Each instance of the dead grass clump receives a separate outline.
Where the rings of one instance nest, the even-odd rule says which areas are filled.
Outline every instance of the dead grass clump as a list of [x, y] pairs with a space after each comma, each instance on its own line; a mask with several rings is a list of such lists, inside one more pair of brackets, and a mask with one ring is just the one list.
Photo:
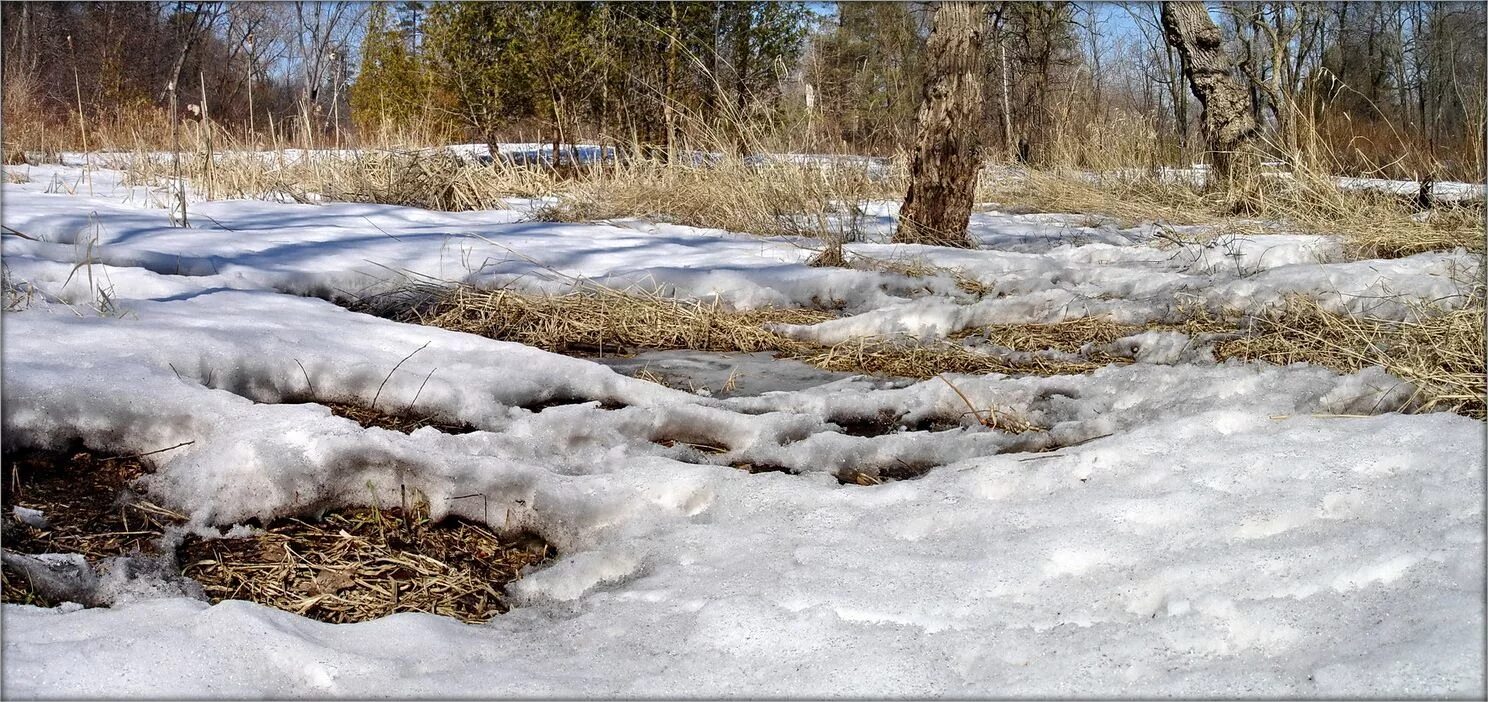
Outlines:
[[407, 153], [373, 152], [328, 161], [318, 170], [322, 180], [315, 188], [331, 200], [395, 205], [442, 211], [505, 209], [504, 199], [512, 190], [492, 168], [468, 162], [447, 151]]
[[1291, 297], [1279, 312], [1254, 318], [1246, 335], [1217, 344], [1216, 356], [1221, 359], [1261, 360], [1279, 364], [1306, 362], [1350, 373], [1376, 365], [1417, 386], [1413, 401], [1419, 411], [1446, 410], [1478, 418], [1485, 417], [1485, 310], [1480, 296], [1467, 306], [1449, 312], [1419, 307], [1413, 321], [1392, 321], [1342, 315], [1325, 310], [1313, 298]]
[[560, 201], [541, 212], [542, 220], [575, 221], [637, 217], [678, 224], [758, 234], [814, 237], [830, 241], [852, 241], [859, 236], [865, 201], [901, 195], [903, 183], [894, 175], [877, 175], [863, 164], [799, 163], [738, 158], [734, 156], [693, 154], [673, 160], [649, 158], [626, 158], [599, 178], [591, 175], [562, 184]]
[[[945, 276], [951, 278], [959, 289], [977, 297], [984, 297], [992, 292], [992, 287], [979, 279], [968, 275], [962, 269], [952, 268], [936, 265], [920, 257], [913, 257], [901, 259], [880, 259], [862, 255], [855, 255], [850, 261], [822, 265], [834, 265], [862, 270], [879, 271], [898, 274], [913, 278], [925, 278], [935, 276]], [[812, 265], [818, 265], [814, 260]]]
[[484, 290], [468, 286], [458, 286], [437, 294], [432, 305], [407, 311], [402, 316], [409, 321], [511, 341], [562, 353], [629, 354], [641, 349], [686, 349], [708, 351], [765, 351], [800, 352], [806, 345], [764, 328], [770, 323], [809, 324], [832, 318], [829, 312], [801, 309], [729, 310], [720, 304], [667, 298], [660, 295], [621, 291], [595, 286], [560, 296], [527, 295], [509, 290]]
[[1249, 233], [1292, 232], [1341, 235], [1346, 240], [1348, 253], [1355, 258], [1397, 258], [1423, 252], [1461, 248], [1479, 252], [1484, 250], [1482, 202], [1449, 203], [1423, 213], [1412, 200], [1385, 193], [1346, 188], [1327, 172], [1262, 173], [1239, 189], [1211, 189], [1197, 179], [1198, 175], [1172, 171], [1152, 172], [1130, 169], [1102, 175], [1032, 171], [1019, 177], [983, 180], [981, 197], [1009, 205], [1045, 212], [1085, 212], [1115, 217], [1124, 227], [1155, 220], [1179, 225], [1202, 224], [1222, 225]]
[[[1418, 405], [1423, 409], [1445, 409], [1473, 416], [1483, 415], [1484, 334], [1481, 294], [1463, 308], [1447, 312], [1420, 307], [1412, 322], [1393, 322], [1329, 313], [1310, 298], [1294, 298], [1280, 312], [1249, 318], [1214, 314], [1202, 309], [1179, 310], [1179, 319], [1138, 326], [1119, 324], [1100, 318], [1078, 318], [1054, 323], [993, 325], [962, 332], [1007, 351], [991, 353], [950, 340], [927, 341], [903, 337], [862, 337], [829, 347], [789, 338], [768, 328], [771, 323], [812, 324], [833, 318], [830, 312], [800, 309], [728, 310], [719, 305], [595, 287], [559, 296], [528, 295], [508, 290], [482, 290], [464, 285], [451, 289], [432, 287], [410, 297], [425, 301], [379, 312], [399, 319], [516, 342], [561, 353], [629, 355], [644, 350], [686, 349], [719, 352], [774, 352], [831, 371], [922, 379], [944, 374], [1068, 375], [1091, 372], [1107, 365], [1132, 363], [1133, 358], [1110, 349], [1116, 340], [1149, 330], [1182, 332], [1203, 344], [1216, 343], [1216, 357], [1267, 361], [1280, 364], [1307, 361], [1350, 373], [1375, 364], [1419, 386]], [[1015, 422], [998, 428], [1020, 431]]]
[[0, 111], [3, 115], [3, 141], [0, 145], [6, 165], [30, 164], [37, 155], [42, 162], [56, 161], [63, 144], [77, 135], [77, 121], [64, 125], [48, 118], [49, 111], [44, 103], [39, 77], [30, 72], [8, 64], [0, 82]]
[[[220, 129], [210, 126], [187, 132], [181, 158], [182, 172], [208, 199], [284, 197], [307, 203], [319, 199], [401, 205], [447, 211], [502, 209], [506, 196], [551, 198], [532, 215], [544, 221], [588, 221], [630, 217], [766, 235], [793, 235], [850, 241], [858, 236], [866, 201], [900, 195], [905, 187], [899, 170], [857, 159], [793, 162], [692, 151], [667, 158], [636, 154], [586, 163], [534, 161], [504, 155], [478, 162], [445, 149], [329, 151], [257, 150]], [[148, 144], [140, 141], [124, 165], [129, 183], [162, 183], [174, 175], [172, 160], [150, 152]]]
[[1402, 217], [1397, 211], [1392, 218], [1374, 219], [1368, 216], [1348, 222], [1344, 231], [1352, 254], [1359, 258], [1398, 258], [1431, 251], [1447, 251], [1459, 248], [1480, 253], [1484, 250], [1484, 208], [1482, 203], [1466, 203], [1443, 206], [1415, 217]]
[[[6, 488], [3, 492], [4, 545], [5, 551], [28, 554], [56, 553], [79, 554], [93, 564], [111, 557], [153, 552], [167, 526], [183, 523], [186, 517], [151, 502], [130, 490], [133, 482], [152, 470], [139, 456], [109, 456], [79, 447], [68, 450], [21, 450], [4, 454]], [[0, 578], [4, 583], [3, 601], [47, 605], [48, 599], [32, 589], [25, 579], [7, 566]], [[17, 508], [40, 511], [40, 518], [20, 519], [15, 513]]]
[[[718, 352], [776, 352], [827, 370], [925, 379], [944, 373], [1068, 374], [1092, 371], [1109, 362], [1129, 362], [1129, 359], [1065, 360], [1045, 354], [1024, 353], [1010, 356], [982, 353], [949, 341], [924, 342], [905, 338], [861, 338], [830, 347], [786, 337], [768, 328], [772, 324], [814, 324], [834, 318], [831, 312], [807, 309], [728, 310], [720, 304], [668, 298], [659, 295], [594, 286], [559, 296], [530, 295], [509, 290], [485, 290], [469, 286], [442, 287], [412, 286], [387, 299], [363, 301], [363, 308], [395, 319], [516, 342], [559, 353], [632, 355], [640, 351], [682, 349]], [[1111, 341], [1122, 327], [1101, 320], [1081, 319], [1047, 325], [1010, 325], [988, 328], [989, 340], [1016, 350], [1036, 351], [1041, 340], [1076, 349], [1086, 343]]]
[[1077, 354], [1091, 345], [1105, 345], [1124, 337], [1143, 332], [1142, 326], [1117, 324], [1101, 317], [1081, 317], [1058, 322], [1038, 324], [997, 324], [974, 328], [974, 333], [993, 344], [1017, 351], [1029, 353], [1048, 350]]
[[1095, 370], [1105, 364], [1082, 360], [1062, 360], [1036, 354], [1017, 359], [977, 351], [949, 341], [924, 342], [906, 338], [859, 338], [826, 348], [815, 349], [799, 357], [802, 361], [826, 370], [863, 373], [923, 379], [946, 373], [979, 374], [989, 373], [1054, 375], [1083, 373]]
[[993, 201], [1003, 206], [1036, 212], [1077, 212], [1114, 217], [1124, 228], [1155, 220], [1181, 225], [1214, 223], [1223, 219], [1214, 213], [1221, 204], [1221, 198], [1207, 196], [1191, 185], [1160, 176], [1135, 171], [1116, 177], [1102, 177], [1085, 174], [1031, 170], [1016, 177], [982, 179], [979, 183], [978, 201]]
[[277, 521], [253, 537], [226, 539], [187, 538], [180, 551], [183, 574], [200, 582], [213, 602], [229, 599], [245, 599], [323, 621], [338, 623], [364, 621], [399, 612], [424, 612], [452, 617], [468, 623], [478, 623], [510, 610], [501, 588], [521, 577], [523, 570], [554, 555], [548, 543], [529, 533], [503, 538], [470, 521], [452, 517], [437, 523], [430, 520], [427, 504], [421, 501], [408, 509], [355, 508], [332, 512], [319, 521], [292, 519]]

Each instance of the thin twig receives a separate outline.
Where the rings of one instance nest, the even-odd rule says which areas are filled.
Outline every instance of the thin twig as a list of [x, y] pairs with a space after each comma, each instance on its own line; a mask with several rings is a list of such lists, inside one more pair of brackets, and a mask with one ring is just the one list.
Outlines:
[[117, 460], [133, 459], [165, 452], [188, 445], [195, 444], [194, 439], [180, 443], [176, 445], [156, 450], [136, 454], [110, 457], [102, 460], [108, 461]]
[[311, 399], [316, 399], [318, 395], [314, 388], [307, 371], [299, 359], [295, 358], [294, 360], [301, 370], [311, 394]]
[[436, 367], [430, 370], [416, 392], [413, 398], [407, 406], [404, 411], [405, 414], [412, 410], [413, 407], [416, 403], [419, 396], [427, 383], [437, 369]]
[[370, 407], [375, 409], [376, 404], [382, 390], [385, 385], [391, 377], [402, 364], [410, 359], [420, 351], [429, 346], [433, 342], [429, 341], [398, 362], [392, 369], [379, 386]]

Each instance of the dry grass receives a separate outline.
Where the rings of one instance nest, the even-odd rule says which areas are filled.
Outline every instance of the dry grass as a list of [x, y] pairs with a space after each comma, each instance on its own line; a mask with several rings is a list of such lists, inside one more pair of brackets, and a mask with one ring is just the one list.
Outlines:
[[[623, 292], [599, 286], [587, 286], [580, 291], [560, 296], [527, 295], [509, 290], [483, 290], [465, 285], [446, 289], [422, 289], [402, 298], [425, 301], [412, 307], [384, 309], [398, 319], [520, 343], [552, 351], [570, 353], [629, 354], [641, 349], [691, 349], [709, 351], [758, 351], [797, 352], [807, 346], [764, 328], [768, 323], [809, 324], [832, 318], [829, 312], [801, 309], [730, 310], [719, 303], [679, 300], [642, 292]], [[385, 301], [373, 300], [365, 304], [382, 308]]]
[[863, 337], [829, 347], [786, 337], [770, 328], [772, 324], [811, 324], [834, 318], [828, 311], [799, 309], [730, 310], [715, 302], [711, 304], [599, 287], [557, 296], [530, 295], [509, 290], [483, 290], [465, 286], [442, 288], [424, 285], [415, 292], [363, 303], [364, 309], [399, 319], [521, 343], [561, 353], [630, 355], [645, 350], [685, 349], [718, 352], [774, 352], [826, 370], [923, 379], [947, 373], [985, 373], [1053, 375], [1087, 373], [1107, 365], [1131, 363], [1132, 359], [1107, 348], [1113, 341], [1149, 330], [1182, 332], [1202, 343], [1214, 343], [1217, 357], [1283, 364], [1306, 361], [1348, 373], [1376, 364], [1420, 387], [1416, 404], [1422, 410], [1443, 409], [1479, 417], [1483, 414], [1484, 312], [1480, 295], [1458, 311], [1444, 311], [1421, 306], [1412, 322], [1390, 322], [1330, 313], [1308, 298], [1294, 298], [1280, 311], [1257, 316], [1215, 315], [1201, 309], [1181, 309], [1176, 319], [1142, 325], [1118, 324], [1102, 318], [1078, 318], [1050, 324], [1002, 324], [969, 329], [957, 334], [1012, 351], [998, 356], [951, 340], [922, 340], [904, 337]]
[[430, 520], [426, 502], [418, 501], [408, 508], [358, 508], [329, 513], [320, 521], [292, 519], [275, 522], [254, 537], [230, 539], [188, 538], [181, 548], [183, 574], [201, 583], [211, 600], [245, 599], [324, 621], [339, 623], [363, 621], [398, 612], [428, 612], [476, 624], [508, 610], [501, 587], [521, 577], [523, 570], [552, 556], [551, 546], [528, 532], [505, 539], [472, 522], [452, 517], [436, 524]]
[[[922, 278], [934, 276], [943, 276], [951, 278], [959, 289], [980, 298], [992, 292], [992, 287], [979, 279], [969, 275], [963, 269], [946, 267], [933, 264], [921, 257], [911, 257], [899, 259], [881, 259], [858, 254], [849, 260], [842, 254], [840, 246], [835, 248], [836, 254], [826, 254], [835, 250], [830, 247], [823, 255], [813, 260], [812, 265], [821, 266], [849, 267], [853, 269], [888, 272], [915, 278]], [[841, 262], [824, 260], [830, 255], [840, 258]]]
[[[26, 71], [12, 69], [4, 71], [4, 77], [0, 84], [0, 119], [3, 124], [3, 160], [6, 165], [19, 165], [34, 161], [55, 162], [61, 149], [70, 138], [63, 133], [65, 129], [46, 120], [37, 78]], [[72, 138], [78, 133], [72, 129]]]
[[184, 517], [129, 492], [130, 485], [151, 470], [140, 457], [109, 456], [93, 451], [77, 449], [64, 451], [26, 450], [5, 454], [6, 484], [3, 503], [7, 520], [16, 506], [42, 510], [49, 528], [43, 529], [23, 525], [7, 535], [5, 549], [28, 553], [75, 553], [96, 560], [138, 551], [151, 551], [167, 525], [183, 522]]
[[1481, 203], [1444, 204], [1426, 213], [1417, 212], [1409, 198], [1342, 188], [1332, 179], [1308, 175], [1269, 179], [1238, 200], [1235, 192], [1212, 191], [1149, 174], [1130, 173], [1094, 179], [1077, 174], [1031, 172], [1022, 178], [997, 180], [983, 185], [983, 197], [1005, 205], [1045, 212], [1083, 212], [1112, 216], [1128, 227], [1148, 220], [1177, 224], [1209, 224], [1251, 234], [1294, 232], [1342, 235], [1352, 258], [1397, 258], [1427, 251], [1462, 249], [1484, 251], [1484, 209]]
[[[837, 241], [857, 238], [866, 200], [898, 196], [904, 188], [901, 177], [871, 175], [864, 166], [758, 162], [723, 154], [699, 155], [688, 161], [621, 153], [621, 157], [587, 164], [524, 162], [503, 157], [479, 163], [440, 149], [407, 151], [376, 149], [343, 152], [247, 151], [227, 134], [209, 129], [189, 131], [181, 159], [182, 173], [210, 198], [287, 198], [302, 202], [325, 200], [391, 204], [445, 211], [502, 209], [507, 197], [552, 198], [534, 211], [534, 219], [549, 221], [587, 221], [631, 217], [765, 235], [798, 235]], [[152, 155], [142, 143], [124, 163], [130, 184], [164, 183], [174, 174], [172, 160]]]
[[[847, 259], [830, 246], [860, 238], [866, 202], [902, 197], [908, 182], [902, 157], [870, 168], [850, 157], [831, 162], [797, 162], [733, 156], [731, 140], [705, 134], [699, 138], [716, 151], [675, 153], [669, 158], [634, 143], [603, 162], [553, 164], [500, 158], [480, 164], [437, 148], [412, 150], [370, 143], [355, 151], [288, 152], [284, 143], [272, 143], [266, 152], [213, 126], [189, 126], [183, 132], [182, 172], [210, 197], [285, 197], [306, 202], [318, 199], [394, 204], [449, 211], [504, 208], [506, 197], [551, 198], [534, 216], [548, 221], [588, 221], [631, 217], [766, 235], [808, 236], [830, 242], [821, 265], [842, 265]], [[1150, 127], [1137, 120], [1101, 126], [1111, 142], [1128, 146], [1096, 152], [1055, 139], [1045, 169], [1013, 172], [994, 167], [982, 171], [978, 200], [1048, 212], [1078, 212], [1110, 216], [1127, 225], [1156, 220], [1174, 224], [1217, 224], [1254, 233], [1295, 231], [1343, 235], [1356, 258], [1388, 258], [1460, 247], [1482, 252], [1483, 203], [1444, 204], [1422, 217], [1412, 198], [1341, 188], [1332, 175], [1341, 168], [1336, 158], [1318, 150], [1295, 153], [1280, 170], [1262, 173], [1233, 187], [1213, 187], [1165, 167], [1176, 156], [1157, 145], [1146, 147]], [[172, 175], [170, 160], [147, 154], [155, 140], [139, 136], [126, 163], [132, 182], [160, 182]], [[108, 134], [147, 132], [154, 127], [119, 126]]]
[[1232, 358], [1281, 364], [1306, 362], [1350, 373], [1376, 364], [1417, 387], [1412, 401], [1419, 411], [1446, 410], [1478, 418], [1485, 418], [1485, 309], [1480, 296], [1463, 308], [1447, 311], [1418, 308], [1414, 321], [1399, 322], [1349, 316], [1328, 312], [1312, 299], [1293, 296], [1280, 311], [1252, 319], [1246, 335], [1217, 344], [1216, 356], [1222, 360]]
[[[502, 209], [510, 187], [496, 180], [493, 170], [466, 162], [451, 154], [440, 152], [432, 154], [379, 152], [358, 153], [349, 159], [337, 159], [325, 162], [309, 171], [321, 179], [310, 188], [331, 200], [399, 205], [439, 211], [458, 211]], [[306, 187], [301, 182], [293, 182], [289, 187]]]
[[[524, 567], [542, 562], [554, 554], [544, 540], [526, 531], [500, 537], [477, 524], [456, 518], [432, 523], [427, 503], [415, 498], [412, 505], [390, 509], [354, 508], [332, 512], [320, 521], [284, 519], [249, 538], [215, 539], [187, 536], [177, 554], [185, 575], [200, 582], [212, 600], [246, 599], [332, 622], [362, 621], [395, 612], [424, 611], [477, 623], [509, 609], [500, 591], [504, 584], [520, 577]], [[24, 450], [6, 454], [5, 548], [9, 553], [78, 553], [94, 565], [113, 556], [159, 553], [166, 529], [186, 523], [186, 517], [131, 493], [130, 485], [150, 469], [140, 456], [107, 456], [87, 450], [50, 451]], [[22, 575], [6, 566], [0, 574], [4, 601], [53, 607], [53, 596], [33, 588]], [[44, 515], [45, 525], [28, 524], [10, 516], [16, 506], [39, 510]], [[334, 406], [338, 414], [349, 412], [367, 420], [366, 425], [380, 425], [387, 416], [344, 406]]]
[[639, 217], [685, 225], [767, 235], [809, 236], [835, 241], [858, 239], [865, 201], [899, 196], [903, 190], [902, 174], [875, 176], [859, 165], [830, 165], [748, 161], [731, 156], [717, 155], [699, 163], [665, 162], [651, 159], [629, 160], [618, 165], [615, 172], [599, 178], [587, 178], [569, 183], [559, 204], [545, 213], [545, 218], [568, 221]]
[[924, 379], [947, 373], [978, 374], [990, 373], [1051, 375], [1078, 374], [1096, 370], [1104, 364], [1082, 360], [1074, 361], [1052, 359], [1041, 356], [1015, 360], [974, 350], [948, 341], [926, 342], [909, 338], [892, 337], [888, 338], [859, 338], [799, 356], [800, 360], [825, 370]]
[[1028, 352], [1052, 350], [1073, 354], [1081, 353], [1087, 346], [1108, 344], [1126, 336], [1143, 332], [1146, 328], [1135, 325], [1121, 325], [1099, 317], [1082, 317], [1054, 323], [1040, 324], [1002, 324], [979, 327], [975, 330], [976, 334], [990, 343], [1017, 351]]
[[[207, 152], [205, 140], [197, 140], [193, 148], [183, 153], [180, 162], [183, 175], [210, 198], [288, 199], [303, 203], [326, 200], [400, 205], [440, 211], [460, 211], [504, 208], [507, 196], [544, 189], [540, 183], [524, 183], [517, 173], [469, 162], [447, 152], [366, 151], [313, 153], [276, 151], [254, 152], [229, 150], [225, 153]], [[174, 173], [171, 159], [159, 157], [140, 149], [124, 160], [128, 184], [168, 183]]]

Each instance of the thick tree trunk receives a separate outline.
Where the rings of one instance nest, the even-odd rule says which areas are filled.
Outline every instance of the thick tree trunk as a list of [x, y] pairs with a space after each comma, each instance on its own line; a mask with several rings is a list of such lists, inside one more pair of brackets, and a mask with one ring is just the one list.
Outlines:
[[1258, 162], [1257, 151], [1258, 131], [1248, 91], [1232, 76], [1230, 59], [1223, 50], [1220, 31], [1210, 17], [1203, 2], [1170, 2], [1162, 4], [1161, 20], [1167, 40], [1179, 53], [1183, 72], [1202, 107], [1201, 125], [1213, 159], [1216, 174], [1222, 179], [1231, 179], [1254, 169]]
[[967, 227], [973, 202], [978, 161], [978, 117], [981, 113], [981, 37], [985, 23], [985, 9], [980, 2], [939, 2], [934, 15], [932, 29], [927, 46], [929, 72], [917, 117], [916, 136], [909, 185], [894, 238], [895, 242], [972, 247]]

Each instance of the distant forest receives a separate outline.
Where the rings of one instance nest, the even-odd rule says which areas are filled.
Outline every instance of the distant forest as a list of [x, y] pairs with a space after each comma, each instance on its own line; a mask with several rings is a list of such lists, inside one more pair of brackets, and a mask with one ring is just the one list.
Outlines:
[[[100, 144], [152, 137], [169, 115], [207, 118], [233, 133], [324, 145], [513, 140], [670, 146], [756, 142], [777, 148], [893, 155], [912, 143], [925, 70], [930, 3], [634, 2], [517, 3], [183, 2], [4, 2], [3, 11], [4, 110], [11, 146], [26, 138]], [[1485, 111], [1485, 4], [1474, 2], [1235, 2], [1209, 4], [1269, 152], [1281, 159], [1309, 145], [1327, 150], [1341, 171], [1430, 170], [1480, 181]], [[1097, 159], [1183, 163], [1202, 157], [1198, 108], [1160, 23], [1158, 3], [991, 2], [982, 34], [980, 144], [990, 157], [1047, 165], [1086, 166]]]

